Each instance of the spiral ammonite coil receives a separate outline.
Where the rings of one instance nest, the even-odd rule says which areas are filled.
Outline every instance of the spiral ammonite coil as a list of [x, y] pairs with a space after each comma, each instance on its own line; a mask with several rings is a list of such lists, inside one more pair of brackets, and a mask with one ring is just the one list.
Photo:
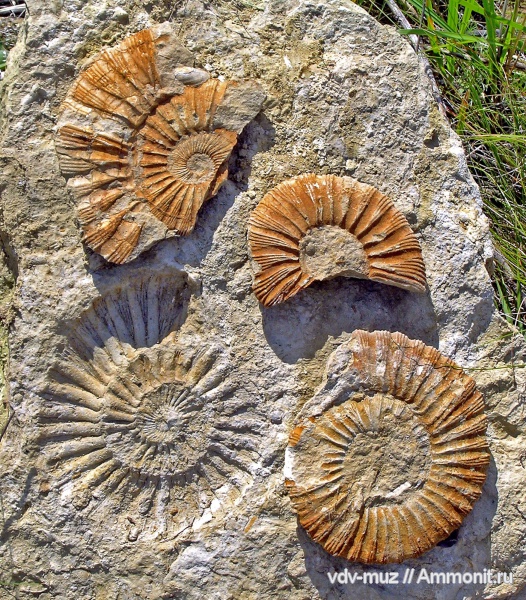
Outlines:
[[398, 333], [355, 331], [348, 342], [335, 352], [329, 363], [326, 386], [305, 406], [301, 420], [291, 434], [287, 457], [287, 485], [292, 504], [303, 527], [328, 553], [363, 563], [397, 563], [428, 551], [458, 527], [480, 496], [490, 458], [486, 436], [486, 421], [483, 398], [475, 388], [475, 382], [456, 365], [433, 348]]
[[164, 238], [167, 229], [182, 236], [193, 230], [201, 205], [216, 194], [228, 175], [228, 159], [243, 128], [260, 110], [265, 95], [255, 83], [248, 81], [236, 82], [211, 79], [206, 71], [191, 67], [194, 58], [177, 41], [169, 26], [165, 24], [132, 35], [113, 48], [102, 51], [78, 76], [63, 105], [56, 142], [61, 171], [78, 203], [78, 217], [83, 229], [83, 242], [114, 264], [130, 260], [154, 242]]
[[62, 359], [50, 370], [39, 417], [40, 470], [49, 487], [80, 510], [90, 513], [108, 509], [141, 522], [145, 535], [173, 534], [229, 513], [253, 482], [261, 459], [258, 451], [265, 421], [253, 411], [251, 394], [246, 393], [231, 371], [228, 353], [213, 337], [195, 334], [182, 335], [179, 329], [184, 318], [184, 289], [173, 274], [164, 273], [109, 292], [82, 315], [70, 336]]

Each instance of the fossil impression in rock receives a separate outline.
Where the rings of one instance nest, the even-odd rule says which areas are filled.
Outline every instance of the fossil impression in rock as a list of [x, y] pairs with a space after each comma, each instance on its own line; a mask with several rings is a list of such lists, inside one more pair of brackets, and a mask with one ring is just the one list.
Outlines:
[[115, 47], [100, 53], [80, 74], [70, 90], [64, 103], [55, 144], [62, 172], [78, 204], [78, 217], [83, 229], [83, 242], [114, 264], [126, 262], [166, 235], [167, 229], [181, 235], [192, 232], [202, 204], [215, 195], [228, 175], [228, 159], [242, 129], [259, 111], [265, 95], [254, 82], [221, 81], [209, 78], [208, 72], [186, 65], [193, 62], [192, 56], [178, 44], [169, 26], [165, 24], [132, 35]]
[[[146, 303], [138, 295], [122, 290], [120, 298], [116, 292], [82, 315], [65, 355], [51, 372], [39, 417], [41, 454], [41, 477], [77, 508], [100, 518], [109, 515], [128, 517], [142, 530], [145, 537], [163, 534], [175, 534], [189, 528], [195, 529], [232, 509], [252, 482], [259, 458], [257, 451], [262, 420], [253, 414], [249, 405], [251, 398], [238, 391], [230, 373], [228, 357], [222, 347], [207, 336], [172, 334], [162, 339], [170, 324], [157, 322], [157, 306]], [[91, 351], [78, 340], [90, 336]], [[145, 347], [137, 347], [139, 340]]]
[[120, 283], [106, 291], [93, 302], [71, 329], [65, 353], [91, 364], [94, 369], [101, 373], [106, 373], [110, 358], [119, 364], [136, 349], [152, 346], [160, 342], [172, 332], [178, 330], [184, 321], [191, 293], [188, 277], [185, 272], [174, 269], [163, 269], [152, 275], [142, 268], [133, 271], [133, 278]]
[[457, 529], [481, 493], [490, 456], [485, 436], [486, 424], [483, 398], [475, 388], [474, 380], [435, 349], [398, 333], [355, 331], [347, 343], [337, 350], [329, 361], [326, 384], [304, 407], [297, 426], [291, 433], [286, 462], [286, 483], [292, 504], [303, 527], [328, 553], [363, 563], [398, 563], [426, 552]]
[[257, 298], [265, 306], [270, 306], [287, 300], [316, 280], [321, 281], [338, 276], [368, 279], [416, 292], [424, 292], [426, 283], [425, 271], [420, 246], [405, 217], [397, 210], [392, 201], [375, 188], [351, 178], [326, 175], [305, 174], [281, 183], [265, 195], [250, 217], [248, 238], [252, 255], [260, 269], [255, 275], [254, 290]]

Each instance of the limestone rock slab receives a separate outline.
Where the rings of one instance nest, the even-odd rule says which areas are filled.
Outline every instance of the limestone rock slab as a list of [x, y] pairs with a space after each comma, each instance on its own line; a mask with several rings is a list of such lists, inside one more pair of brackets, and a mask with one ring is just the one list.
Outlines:
[[[1, 233], [6, 255], [5, 264], [16, 284], [9, 312], [9, 403], [12, 416], [0, 446], [0, 595], [17, 593], [20, 598], [136, 599], [183, 598], [237, 599], [388, 598], [522, 598], [526, 581], [526, 507], [524, 503], [524, 375], [525, 347], [522, 339], [503, 325], [494, 312], [491, 280], [492, 246], [477, 187], [467, 169], [462, 146], [434, 106], [428, 82], [411, 47], [394, 30], [381, 26], [354, 4], [333, 0], [283, 0], [231, 3], [93, 0], [33, 1], [1, 88], [0, 161]], [[486, 399], [491, 462], [483, 493], [453, 539], [402, 565], [380, 567], [402, 573], [405, 568], [468, 572], [492, 568], [513, 573], [513, 584], [371, 586], [331, 584], [326, 573], [347, 569], [360, 574], [370, 569], [330, 556], [299, 528], [284, 486], [284, 452], [296, 415], [323, 384], [328, 358], [356, 329], [397, 331], [439, 349], [475, 378]], [[249, 468], [238, 468], [235, 454], [222, 453], [230, 462], [223, 472], [232, 492], [212, 494], [200, 489], [196, 468], [179, 488], [193, 498], [195, 514], [183, 527], [163, 527], [166, 511], [141, 511], [132, 496], [141, 492], [141, 477], [123, 479], [125, 488], [77, 497], [74, 486], [55, 487], [41, 464], [42, 417], [52, 369], [70, 349], [73, 332], [97, 302], [145, 276], [168, 276], [171, 271], [182, 284], [183, 317], [172, 324], [175, 338], [219, 345], [232, 388], [210, 407], [216, 438], [220, 419], [249, 420], [233, 437]], [[54, 141], [62, 103], [81, 68], [98, 52], [143, 29], [168, 21], [179, 43], [196, 59], [193, 66], [225, 80], [257, 80], [267, 95], [262, 110], [243, 131], [229, 161], [229, 177], [215, 197], [204, 205], [191, 235], [163, 240], [126, 265], [113, 266], [83, 247], [74, 204], [60, 171]], [[253, 269], [246, 246], [249, 215], [264, 195], [283, 180], [308, 172], [354, 177], [388, 195], [419, 237], [429, 288], [423, 295], [365, 280], [338, 278], [316, 283], [281, 306], [262, 308], [252, 293]], [[157, 339], [138, 356], [158, 356]], [[118, 441], [111, 437], [112, 451], [124, 461]], [[124, 359], [134, 364], [136, 347]], [[93, 334], [97, 353], [103, 341]]]

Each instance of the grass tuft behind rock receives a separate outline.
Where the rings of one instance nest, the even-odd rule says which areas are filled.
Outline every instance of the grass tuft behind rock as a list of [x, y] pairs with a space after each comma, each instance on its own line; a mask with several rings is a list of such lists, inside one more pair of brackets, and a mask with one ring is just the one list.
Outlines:
[[492, 0], [482, 0], [482, 4], [471, 0], [357, 0], [359, 4], [384, 23], [396, 24], [395, 12], [399, 9], [411, 26], [400, 30], [402, 34], [419, 36], [418, 45], [430, 61], [450, 119], [465, 146], [469, 167], [480, 187], [487, 216], [491, 219], [493, 239], [497, 250], [497, 262], [494, 275], [497, 307], [503, 316], [526, 335], [526, 36], [526, 10], [519, 1], [496, 3]]

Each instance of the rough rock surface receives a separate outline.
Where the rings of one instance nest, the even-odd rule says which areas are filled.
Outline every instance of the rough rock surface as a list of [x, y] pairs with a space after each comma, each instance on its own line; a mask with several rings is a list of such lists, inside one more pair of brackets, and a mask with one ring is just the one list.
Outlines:
[[[132, 599], [187, 598], [233, 599], [392, 598], [525, 598], [526, 544], [524, 371], [512, 367], [525, 361], [523, 341], [500, 322], [494, 312], [490, 279], [492, 248], [477, 189], [467, 169], [461, 145], [435, 109], [426, 78], [412, 49], [401, 37], [349, 3], [334, 0], [215, 3], [117, 0], [35, 0], [10, 59], [2, 90], [1, 137], [1, 236], [4, 247], [2, 313], [9, 324], [9, 403], [12, 416], [0, 447], [0, 596], [24, 598]], [[403, 573], [406, 568], [467, 572], [491, 568], [513, 573], [512, 584], [428, 585], [424, 583], [393, 586], [331, 583], [326, 572], [367, 573], [371, 568], [331, 557], [299, 528], [284, 486], [284, 451], [295, 416], [323, 383], [328, 356], [357, 329], [398, 331], [440, 349], [475, 378], [486, 399], [492, 460], [481, 498], [454, 537], [417, 559], [373, 569]], [[219, 345], [233, 386], [203, 425], [217, 430], [220, 416], [250, 417], [250, 427], [240, 424], [248, 467], [242, 469], [233, 457], [223, 474], [238, 492], [201, 500], [197, 487], [191, 494], [198, 514], [185, 529], [164, 528], [167, 510], [145, 511], [131, 501], [142, 483], [139, 476], [125, 487], [77, 496], [74, 486], [54, 487], [53, 470], [42, 463], [42, 423], [52, 369], [68, 352], [80, 324], [98, 298], [123, 293], [141, 274], [170, 272], [186, 280], [184, 316], [174, 335], [191, 348], [198, 340]], [[126, 266], [112, 266], [82, 246], [73, 200], [60, 173], [53, 142], [60, 105], [82, 65], [101, 49], [142, 28], [169, 20], [181, 42], [214, 77], [258, 80], [268, 96], [261, 113], [244, 130], [229, 162], [229, 179], [201, 211], [195, 230], [188, 237], [165, 239]], [[277, 308], [262, 309], [253, 296], [246, 235], [249, 214], [266, 192], [283, 180], [306, 172], [350, 175], [385, 192], [407, 218], [421, 243], [429, 287], [428, 294], [417, 294], [365, 280], [337, 278], [317, 283]], [[93, 353], [105, 348], [120, 360], [111, 338], [92, 341]], [[152, 358], [159, 350], [156, 339], [146, 339], [143, 356]], [[181, 490], [198, 483], [199, 469], [190, 470]], [[168, 435], [173, 415], [164, 414], [161, 430]], [[230, 399], [241, 399], [244, 408], [238, 415]], [[17, 280], [11, 305], [8, 285]], [[115, 455], [123, 445], [110, 439]]]
[[366, 256], [362, 246], [353, 235], [333, 226], [326, 226], [310, 230], [301, 241], [300, 248], [300, 262], [303, 270], [317, 280], [322, 281], [338, 276], [347, 276], [363, 279], [367, 278], [368, 268]]

